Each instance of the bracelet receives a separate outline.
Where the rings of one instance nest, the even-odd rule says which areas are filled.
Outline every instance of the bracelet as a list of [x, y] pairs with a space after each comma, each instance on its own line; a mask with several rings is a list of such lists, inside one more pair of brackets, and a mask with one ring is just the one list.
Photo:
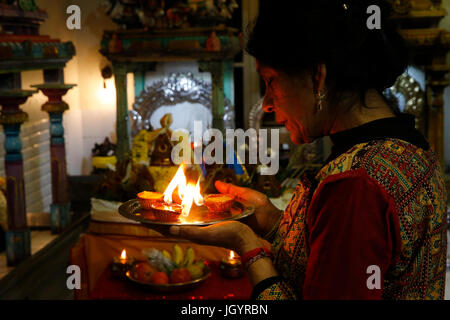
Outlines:
[[279, 217], [275, 223], [272, 228], [263, 238], [267, 241], [272, 242], [273, 239], [278, 230], [282, 219], [284, 215], [284, 212], [280, 210], [281, 212], [280, 216]]
[[250, 265], [259, 259], [267, 257], [273, 260], [274, 256], [271, 250], [268, 249], [264, 247], [260, 247], [255, 249], [254, 249], [247, 252], [241, 257], [242, 262], [246, 269], [248, 269]]

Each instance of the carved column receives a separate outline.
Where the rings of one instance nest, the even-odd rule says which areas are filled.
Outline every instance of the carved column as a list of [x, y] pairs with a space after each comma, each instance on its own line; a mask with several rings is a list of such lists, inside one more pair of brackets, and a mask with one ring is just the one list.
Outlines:
[[15, 266], [31, 255], [30, 231], [27, 225], [23, 165], [22, 150], [22, 145], [20, 137], [20, 130], [21, 124], [28, 120], [28, 115], [18, 107], [25, 102], [36, 91], [15, 89], [5, 90], [0, 90], [0, 104], [2, 107], [0, 118], [0, 123], [3, 127], [5, 135], [4, 147], [6, 152], [5, 157], [5, 163], [7, 199], [8, 227], [6, 231], [6, 253], [8, 266]]
[[116, 156], [118, 161], [122, 161], [126, 158], [130, 151], [130, 143], [129, 139], [130, 135], [129, 133], [130, 129], [129, 122], [128, 106], [127, 93], [127, 71], [125, 66], [121, 65], [113, 65], [113, 72], [115, 77], [116, 93], [116, 104], [117, 108], [116, 115], [116, 129], [117, 141]]
[[445, 172], [444, 127], [444, 101], [443, 94], [445, 89], [450, 83], [446, 76], [450, 71], [450, 66], [446, 64], [446, 54], [447, 50], [445, 46], [440, 46], [434, 50], [433, 55], [432, 64], [427, 69], [427, 86], [430, 91], [430, 97], [428, 113], [428, 138], [432, 147], [436, 153], [443, 172]]
[[50, 146], [51, 168], [52, 190], [52, 203], [50, 208], [51, 212], [51, 227], [52, 233], [58, 233], [65, 229], [70, 223], [70, 198], [68, 192], [65, 145], [63, 121], [63, 112], [69, 109], [69, 105], [61, 99], [69, 90], [75, 86], [71, 84], [47, 83], [48, 84], [32, 85], [37, 89], [41, 90], [44, 95], [48, 97], [48, 101], [42, 105], [41, 109], [49, 114], [50, 122]]
[[444, 103], [443, 94], [445, 87], [449, 85], [450, 83], [449, 81], [441, 80], [442, 81], [434, 80], [435, 81], [430, 81], [429, 86], [431, 93], [431, 102], [429, 106], [428, 115], [429, 123], [431, 124], [428, 129], [428, 137], [433, 149], [436, 153], [440, 164], [443, 171], [445, 170], [444, 151]]

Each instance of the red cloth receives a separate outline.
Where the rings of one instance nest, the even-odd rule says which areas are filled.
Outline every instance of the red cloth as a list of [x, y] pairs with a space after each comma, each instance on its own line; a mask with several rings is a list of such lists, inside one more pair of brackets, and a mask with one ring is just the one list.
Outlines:
[[202, 299], [221, 300], [226, 299], [239, 300], [250, 299], [252, 290], [252, 286], [246, 272], [243, 277], [235, 279], [222, 278], [217, 262], [207, 262], [211, 270], [211, 275], [198, 287], [190, 291], [177, 293], [159, 293], [153, 292], [146, 288], [127, 279], [121, 279], [114, 276], [109, 268], [104, 271], [94, 289], [91, 293], [89, 299], [127, 300], [159, 300], [163, 299], [172, 300], [183, 300]]
[[[309, 238], [310, 250], [303, 289], [303, 299], [381, 299], [384, 275], [391, 264], [398, 256], [401, 244], [399, 223], [394, 201], [381, 187], [362, 170], [355, 170], [332, 176], [319, 186], [309, 208], [306, 222]], [[381, 271], [381, 289], [370, 290], [367, 285], [367, 280], [374, 272], [367, 273], [367, 268], [372, 265], [377, 265]]]
[[229, 255], [229, 250], [223, 248], [198, 244], [183, 240], [163, 237], [142, 237], [118, 235], [101, 235], [88, 233], [83, 235], [74, 247], [70, 250], [70, 264], [79, 265], [81, 272], [81, 289], [74, 292], [76, 299], [88, 299], [91, 295], [92, 290], [96, 287], [98, 281], [106, 269], [110, 264], [114, 258], [120, 256], [122, 250], [126, 249], [128, 256], [136, 258], [138, 260], [146, 260], [146, 258], [142, 253], [142, 248], [156, 248], [160, 250], [166, 249], [170, 252], [176, 242], [184, 250], [191, 246], [195, 251], [195, 255], [197, 259], [202, 259], [206, 261], [218, 261]]

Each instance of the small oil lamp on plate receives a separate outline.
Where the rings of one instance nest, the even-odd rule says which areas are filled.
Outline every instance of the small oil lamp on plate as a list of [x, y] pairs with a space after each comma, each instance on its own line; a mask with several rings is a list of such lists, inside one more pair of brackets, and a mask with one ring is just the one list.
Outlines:
[[113, 257], [113, 261], [111, 264], [111, 270], [114, 275], [120, 277], [124, 277], [126, 272], [131, 269], [131, 268], [135, 262], [135, 258], [131, 257], [128, 257], [125, 249], [123, 249], [121, 254], [120, 257]]
[[220, 263], [219, 266], [220, 271], [221, 269], [222, 276], [233, 279], [234, 278], [238, 278], [242, 276], [244, 271], [242, 266], [241, 259], [234, 251], [230, 251], [229, 255], [228, 256], [223, 258]]

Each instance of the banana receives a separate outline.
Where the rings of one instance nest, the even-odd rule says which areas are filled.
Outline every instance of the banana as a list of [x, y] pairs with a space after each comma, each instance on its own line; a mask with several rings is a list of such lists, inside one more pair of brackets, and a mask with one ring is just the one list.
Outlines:
[[193, 263], [195, 259], [195, 253], [193, 248], [192, 247], [188, 247], [186, 251], [184, 259], [182, 265], [183, 267], [187, 267]]
[[195, 264], [192, 264], [186, 267], [186, 268], [189, 272], [191, 274], [191, 278], [193, 279], [197, 279], [201, 277], [203, 274], [203, 268]]
[[173, 260], [179, 267], [183, 261], [183, 256], [184, 256], [182, 248], [177, 244], [175, 244], [173, 248]]
[[168, 258], [168, 259], [173, 260], [172, 257], [171, 253], [164, 249], [165, 250], [162, 250], [163, 255]]
[[199, 268], [203, 271], [203, 270], [205, 266], [204, 262], [203, 260], [199, 260], [195, 262], [194, 261], [193, 265]]

